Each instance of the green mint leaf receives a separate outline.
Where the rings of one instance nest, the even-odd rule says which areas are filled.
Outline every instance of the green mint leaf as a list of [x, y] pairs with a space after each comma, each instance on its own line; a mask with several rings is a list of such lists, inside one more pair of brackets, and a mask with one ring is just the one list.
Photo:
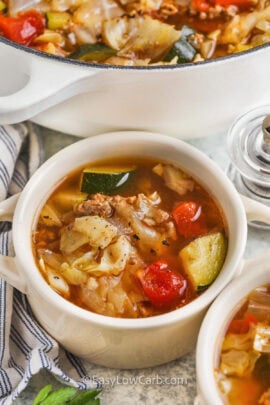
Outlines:
[[52, 389], [52, 385], [49, 384], [49, 385], [44, 386], [38, 393], [33, 402], [33, 405], [38, 405], [44, 400], [47, 398]]
[[86, 391], [82, 391], [77, 394], [75, 398], [72, 399], [69, 403], [69, 405], [99, 405], [100, 401], [99, 399], [96, 399], [96, 396], [102, 391], [100, 390], [88, 390]]
[[44, 400], [39, 404], [41, 405], [63, 405], [70, 401], [74, 396], [77, 392], [77, 388], [68, 387], [64, 387], [66, 388], [61, 388], [53, 392], [51, 392], [49, 396]]

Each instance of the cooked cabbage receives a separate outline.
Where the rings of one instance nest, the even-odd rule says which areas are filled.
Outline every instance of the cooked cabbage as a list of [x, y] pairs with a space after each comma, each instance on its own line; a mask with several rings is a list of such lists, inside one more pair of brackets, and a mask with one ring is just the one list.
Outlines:
[[60, 249], [64, 254], [68, 254], [72, 253], [79, 248], [89, 242], [89, 240], [88, 236], [71, 228], [69, 226], [65, 228], [64, 228], [62, 232], [61, 231], [60, 245]]
[[132, 59], [145, 59], [149, 58], [152, 62], [158, 61], [163, 58], [168, 51], [172, 46], [180, 37], [180, 32], [176, 30], [172, 26], [146, 16], [141, 23], [137, 31], [128, 41], [118, 54], [120, 56]]
[[253, 351], [235, 350], [231, 350], [227, 352], [221, 354], [221, 361], [220, 368], [223, 373], [228, 376], [235, 376], [240, 377], [247, 376], [251, 374], [255, 366], [256, 361], [260, 356], [260, 354]]
[[253, 346], [254, 335], [255, 333], [254, 328], [251, 327], [247, 333], [239, 334], [233, 334], [231, 333], [227, 334], [223, 342], [222, 349], [222, 351], [227, 351], [232, 349], [239, 350], [251, 350]]
[[270, 21], [270, 5], [263, 10], [251, 12], [247, 14], [242, 15], [236, 14], [233, 18], [228, 24], [225, 28], [220, 38], [220, 42], [224, 44], [238, 44], [243, 40], [248, 37], [248, 36], [255, 27], [257, 25], [262, 21]]
[[97, 42], [97, 37], [101, 34], [102, 30], [102, 25], [104, 21], [113, 18], [118, 17], [124, 14], [124, 12], [120, 6], [115, 1], [111, 0], [92, 0], [87, 2], [83, 2], [76, 10], [73, 15], [73, 22], [79, 26], [87, 30], [92, 39], [90, 43], [94, 43]]
[[163, 178], [167, 187], [176, 192], [181, 196], [185, 195], [189, 191], [193, 191], [194, 187], [194, 181], [186, 174], [180, 169], [172, 165], [157, 164], [153, 169], [153, 172]]
[[112, 240], [117, 234], [117, 228], [109, 222], [103, 218], [98, 216], [83, 216], [74, 220], [73, 230], [82, 234], [86, 236], [91, 247], [103, 249], [110, 244]]
[[131, 36], [135, 35], [139, 28], [140, 24], [143, 20], [141, 17], [131, 18], [128, 16], [124, 16], [121, 18], [110, 19], [104, 22], [103, 27], [103, 36], [106, 44], [112, 48], [116, 50], [120, 50], [127, 42]]

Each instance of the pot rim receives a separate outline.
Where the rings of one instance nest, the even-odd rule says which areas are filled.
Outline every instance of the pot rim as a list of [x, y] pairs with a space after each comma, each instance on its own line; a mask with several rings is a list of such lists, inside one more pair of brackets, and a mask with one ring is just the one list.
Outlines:
[[199, 334], [196, 350], [196, 370], [199, 399], [198, 404], [203, 405], [208, 404], [223, 405], [222, 393], [219, 391], [214, 373], [216, 360], [220, 351], [220, 345], [229, 323], [234, 315], [247, 297], [254, 289], [270, 282], [270, 268], [269, 264], [270, 258], [270, 249], [255, 259], [247, 260], [244, 265], [240, 276], [230, 282], [212, 304], [203, 321]]
[[[65, 148], [46, 161], [37, 171], [28, 182], [19, 199], [14, 215], [13, 236], [15, 251], [17, 255], [17, 263], [22, 267], [27, 283], [31, 283], [34, 288], [38, 293], [58, 307], [80, 318], [102, 326], [117, 329], [143, 329], [154, 328], [175, 323], [181, 320], [192, 317], [205, 309], [228, 283], [233, 276], [243, 256], [247, 237], [247, 227], [245, 211], [240, 197], [231, 182], [217, 165], [208, 157], [194, 147], [180, 140], [164, 135], [139, 131], [124, 131], [99, 135], [79, 141]], [[134, 319], [126, 318], [117, 318], [100, 315], [79, 307], [57, 294], [45, 281], [37, 267], [31, 248], [29, 252], [24, 249], [24, 245], [31, 242], [31, 236], [26, 243], [24, 224], [25, 212], [31, 210], [31, 197], [35, 192], [35, 188], [44, 175], [55, 170], [56, 166], [61, 164], [61, 160], [67, 159], [69, 155], [77, 156], [86, 145], [96, 145], [107, 146], [110, 141], [118, 143], [128, 138], [135, 142], [151, 142], [157, 145], [167, 145], [190, 157], [206, 167], [212, 174], [215, 181], [222, 184], [224, 191], [227, 195], [233, 208], [231, 216], [236, 217], [235, 232], [236, 236], [229, 262], [225, 261], [224, 270], [226, 269], [204, 293], [186, 306], [164, 314], [145, 318]], [[36, 212], [31, 212], [31, 228], [32, 230]], [[39, 197], [39, 202], [35, 205], [39, 207], [44, 199]], [[60, 181], [60, 177], [54, 182], [54, 186]], [[50, 190], [54, 189], [51, 181]]]
[[72, 65], [92, 69], [90, 68], [105, 70], [114, 70], [143, 71], [162, 71], [173, 70], [175, 71], [187, 69], [197, 69], [201, 67], [207, 67], [208, 65], [219, 64], [223, 62], [229, 62], [236, 59], [243, 59], [248, 56], [252, 54], [262, 52], [270, 47], [270, 42], [241, 52], [223, 56], [215, 59], [210, 59], [202, 61], [196, 62], [186, 63], [177, 65], [143, 66], [130, 66], [108, 65], [97, 63], [91, 63], [83, 61], [73, 60], [72, 59], [50, 54], [19, 44], [4, 37], [0, 36], [0, 42], [19, 50], [33, 55], [49, 61], [58, 62], [64, 63], [68, 65]]

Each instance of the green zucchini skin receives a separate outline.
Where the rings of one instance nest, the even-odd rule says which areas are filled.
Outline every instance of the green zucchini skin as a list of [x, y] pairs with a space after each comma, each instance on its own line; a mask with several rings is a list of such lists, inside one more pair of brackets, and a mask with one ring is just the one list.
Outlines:
[[69, 54], [69, 58], [74, 59], [80, 60], [88, 62], [102, 62], [109, 58], [110, 57], [116, 54], [116, 51], [113, 49], [104, 44], [100, 43], [95, 43], [97, 44], [84, 44], [82, 45], [75, 51], [70, 55]]
[[181, 31], [181, 36], [179, 40], [175, 42], [175, 43], [163, 60], [169, 62], [176, 57], [177, 57], [177, 63], [179, 64], [191, 62], [195, 56], [197, 52], [195, 48], [189, 43], [189, 37], [197, 32], [193, 30], [193, 29], [187, 26], [183, 26], [182, 30]]
[[125, 184], [129, 181], [134, 174], [135, 170], [134, 169], [128, 170], [111, 172], [103, 173], [99, 171], [95, 171], [91, 169], [85, 169], [82, 174], [81, 185], [81, 192], [90, 194], [99, 193], [107, 194], [116, 192]]

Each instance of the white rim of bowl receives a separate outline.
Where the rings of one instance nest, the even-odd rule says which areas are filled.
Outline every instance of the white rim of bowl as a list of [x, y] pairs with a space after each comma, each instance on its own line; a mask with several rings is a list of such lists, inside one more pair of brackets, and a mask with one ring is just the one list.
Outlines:
[[[235, 268], [240, 265], [240, 261], [243, 256], [247, 237], [247, 227], [245, 211], [241, 199], [233, 185], [220, 168], [206, 155], [194, 147], [178, 139], [163, 134], [138, 131], [122, 131], [120, 132], [110, 132], [81, 140], [65, 148], [48, 159], [35, 173], [31, 178], [22, 192], [15, 211], [13, 222], [13, 238], [17, 261], [25, 274], [27, 283], [31, 280], [31, 284], [39, 294], [62, 310], [82, 319], [106, 327], [117, 329], [145, 329], [158, 327], [171, 324], [190, 317], [206, 308], [229, 282], [235, 272]], [[31, 195], [34, 191], [35, 185], [44, 172], [52, 170], [59, 165], [59, 160], [80, 153], [82, 146], [98, 143], [106, 147], [113, 137], [114, 142], [125, 139], [131, 136], [141, 143], [145, 141], [168, 145], [174, 148], [178, 146], [182, 153], [190, 156], [201, 164], [207, 167], [218, 180], [222, 182], [234, 208], [238, 222], [237, 229], [238, 235], [231, 260], [230, 269], [227, 269], [226, 276], [222, 275], [218, 277], [210, 287], [199, 297], [190, 303], [180, 308], [164, 314], [145, 318], [118, 318], [100, 315], [77, 306], [59, 295], [47, 284], [37, 267], [31, 250], [24, 249], [25, 241], [25, 235], [23, 223], [23, 213], [31, 207]], [[32, 224], [36, 213], [35, 211], [32, 216]], [[31, 246], [31, 238], [28, 234], [29, 242]], [[27, 262], [27, 265], [20, 264]]]

